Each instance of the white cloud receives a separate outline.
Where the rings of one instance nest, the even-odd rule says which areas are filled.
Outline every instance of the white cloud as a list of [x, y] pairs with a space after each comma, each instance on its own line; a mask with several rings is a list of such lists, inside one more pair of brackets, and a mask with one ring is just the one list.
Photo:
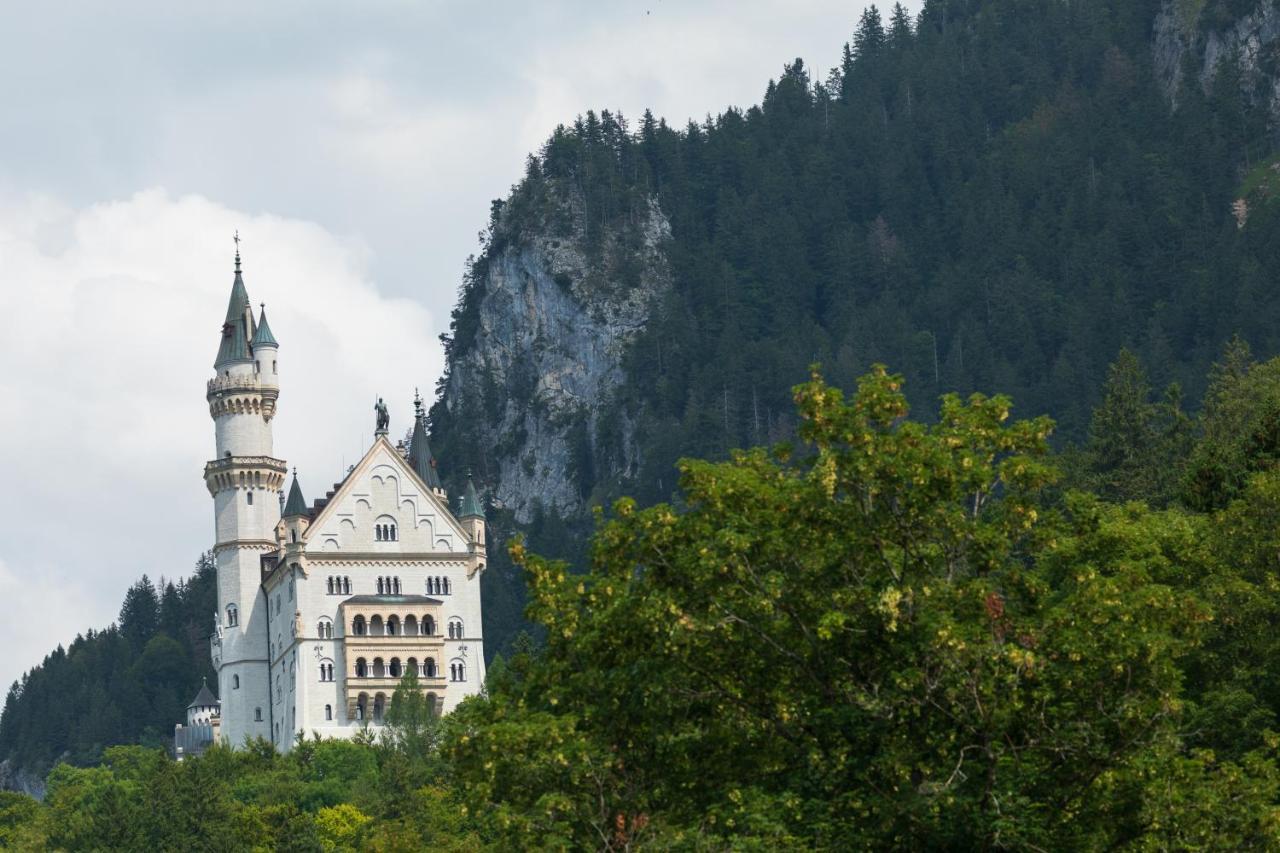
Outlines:
[[212, 506], [201, 479], [202, 465], [212, 455], [213, 430], [204, 397], [232, 279], [232, 232], [238, 228], [244, 238], [245, 277], [251, 300], [265, 301], [273, 330], [281, 345], [282, 393], [275, 425], [276, 455], [297, 465], [308, 495], [321, 495], [371, 440], [373, 396], [387, 397], [398, 430], [408, 426], [414, 385], [428, 389], [441, 368], [441, 354], [432, 334], [437, 322], [417, 301], [383, 296], [366, 276], [368, 249], [307, 222], [239, 212], [197, 196], [174, 197], [151, 189], [123, 200], [75, 210], [44, 196], [0, 207], [0, 364], [5, 365], [0, 388], [0, 468], [7, 473], [1, 504], [0, 553], [7, 569], [0, 582], [45, 623], [38, 631], [25, 621], [0, 620], [0, 648], [19, 652], [0, 657], [0, 685], [13, 679], [56, 643], [113, 620], [124, 588], [141, 574], [182, 576], [212, 539]]

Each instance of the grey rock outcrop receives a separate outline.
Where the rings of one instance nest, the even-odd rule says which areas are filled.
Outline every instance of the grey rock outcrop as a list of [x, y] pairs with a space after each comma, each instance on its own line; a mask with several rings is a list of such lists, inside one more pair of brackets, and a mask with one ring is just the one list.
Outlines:
[[[442, 399], [454, 413], [469, 393], [489, 399], [486, 422], [472, 424], [470, 436], [483, 450], [495, 506], [511, 510], [517, 522], [528, 523], [537, 505], [569, 517], [583, 508], [583, 485], [574, 479], [576, 443], [596, 441], [599, 413], [623, 377], [622, 358], [631, 340], [644, 326], [655, 302], [672, 284], [664, 246], [670, 235], [670, 225], [655, 201], [650, 201], [631, 224], [595, 234], [593, 246], [588, 248], [583, 206], [572, 192], [555, 194], [559, 200], [535, 222], [498, 222], [483, 277], [478, 281], [478, 323], [472, 339], [460, 342]], [[624, 476], [638, 464], [630, 423], [624, 417], [619, 475]]]
[[1192, 53], [1197, 74], [1196, 82], [1207, 91], [1220, 62], [1227, 57], [1239, 54], [1245, 84], [1268, 102], [1272, 115], [1280, 117], [1280, 75], [1274, 74], [1274, 59], [1280, 51], [1280, 2], [1276, 0], [1261, 0], [1255, 9], [1224, 27], [1206, 27], [1200, 20], [1204, 5], [1186, 0], [1165, 0], [1153, 23], [1153, 58], [1156, 71], [1170, 99], [1175, 103], [1183, 82], [1184, 65], [1188, 52]]
[[9, 759], [0, 762], [0, 790], [15, 791], [25, 793], [37, 799], [43, 799], [46, 789], [45, 778], [41, 775], [37, 775], [31, 772], [14, 767]]

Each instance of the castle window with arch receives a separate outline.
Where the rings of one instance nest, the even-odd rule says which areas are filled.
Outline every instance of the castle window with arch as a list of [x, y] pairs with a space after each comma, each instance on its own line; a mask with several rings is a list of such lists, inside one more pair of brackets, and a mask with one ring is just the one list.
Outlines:
[[255, 721], [261, 722], [263, 718], [262, 715], [262, 711], [261, 707], [256, 707], [254, 713], [254, 717]]
[[246, 492], [247, 504], [249, 505], [253, 505], [253, 493], [251, 490]]
[[462, 639], [464, 636], [462, 621], [456, 617], [451, 619], [448, 624], [448, 635], [450, 639]]
[[465, 664], [460, 660], [456, 660], [450, 663], [450, 680], [454, 682], [461, 682], [465, 681]]
[[238, 625], [238, 610], [236, 605], [233, 603], [227, 605], [226, 611], [227, 615], [227, 627], [234, 627]]
[[365, 635], [366, 631], [366, 625], [364, 617], [362, 615], [358, 615], [353, 619], [352, 630], [354, 635], [359, 636]]
[[333, 718], [332, 711], [332, 706], [326, 703], [325, 708], [325, 720], [330, 722]]
[[234, 690], [239, 689], [240, 685], [240, 680], [238, 675], [232, 675], [232, 689]]
[[333, 639], [333, 622], [326, 617], [317, 622], [318, 636], [321, 639]]
[[399, 658], [393, 657], [390, 661], [388, 670], [388, 674], [392, 677], [399, 678], [403, 673], [401, 667], [401, 663]]
[[334, 666], [332, 662], [327, 660], [325, 660], [320, 663], [320, 682], [330, 682], [334, 681]]
[[435, 630], [434, 619], [429, 615], [424, 615], [420, 623], [420, 633], [424, 636], [430, 636], [435, 634]]
[[365, 658], [357, 658], [355, 668], [355, 673], [356, 677], [361, 678], [367, 677], [367, 664]]
[[343, 588], [343, 594], [351, 594], [351, 583], [349, 577], [344, 577]]
[[422, 675], [429, 678], [435, 678], [437, 675], [435, 658], [429, 657], [424, 661], [423, 666]]

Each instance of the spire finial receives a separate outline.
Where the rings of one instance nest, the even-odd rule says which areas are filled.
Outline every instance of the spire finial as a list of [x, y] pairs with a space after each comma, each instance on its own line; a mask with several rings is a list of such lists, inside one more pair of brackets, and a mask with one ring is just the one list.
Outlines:
[[415, 417], [421, 418], [423, 414], [422, 407], [422, 401], [417, 387], [415, 387], [415, 396], [414, 401]]
[[241, 273], [241, 259], [239, 250], [239, 246], [241, 239], [238, 234], [238, 229], [236, 229], [233, 238], [236, 245], [235, 258], [235, 273]]

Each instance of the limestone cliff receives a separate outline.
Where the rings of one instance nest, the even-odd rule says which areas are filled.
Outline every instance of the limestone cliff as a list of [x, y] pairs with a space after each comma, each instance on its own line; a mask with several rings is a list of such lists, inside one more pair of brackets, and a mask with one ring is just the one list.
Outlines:
[[592, 471], [602, 410], [623, 378], [622, 361], [629, 342], [643, 327], [655, 301], [671, 286], [671, 273], [663, 250], [671, 229], [657, 203], [650, 200], [626, 220], [610, 224], [588, 223], [581, 197], [571, 189], [551, 185], [536, 203], [519, 205], [528, 199], [512, 199], [495, 218], [484, 256], [477, 261], [460, 309], [461, 319], [450, 347], [450, 362], [439, 405], [458, 428], [471, 448], [457, 448], [471, 457], [495, 507], [509, 511], [515, 523], [527, 523], [539, 505], [564, 517], [578, 514], [597, 476], [627, 477], [637, 464], [632, 422], [623, 414], [610, 440], [614, 445], [612, 472]]
[[1208, 88], [1221, 61], [1238, 55], [1241, 65], [1242, 85], [1250, 96], [1267, 102], [1273, 115], [1280, 119], [1280, 5], [1276, 0], [1258, 0], [1246, 14], [1235, 14], [1218, 3], [1207, 3], [1202, 0], [1164, 0], [1153, 24], [1153, 57], [1157, 73], [1174, 103], [1189, 65], [1196, 75], [1196, 82], [1203, 88]]

